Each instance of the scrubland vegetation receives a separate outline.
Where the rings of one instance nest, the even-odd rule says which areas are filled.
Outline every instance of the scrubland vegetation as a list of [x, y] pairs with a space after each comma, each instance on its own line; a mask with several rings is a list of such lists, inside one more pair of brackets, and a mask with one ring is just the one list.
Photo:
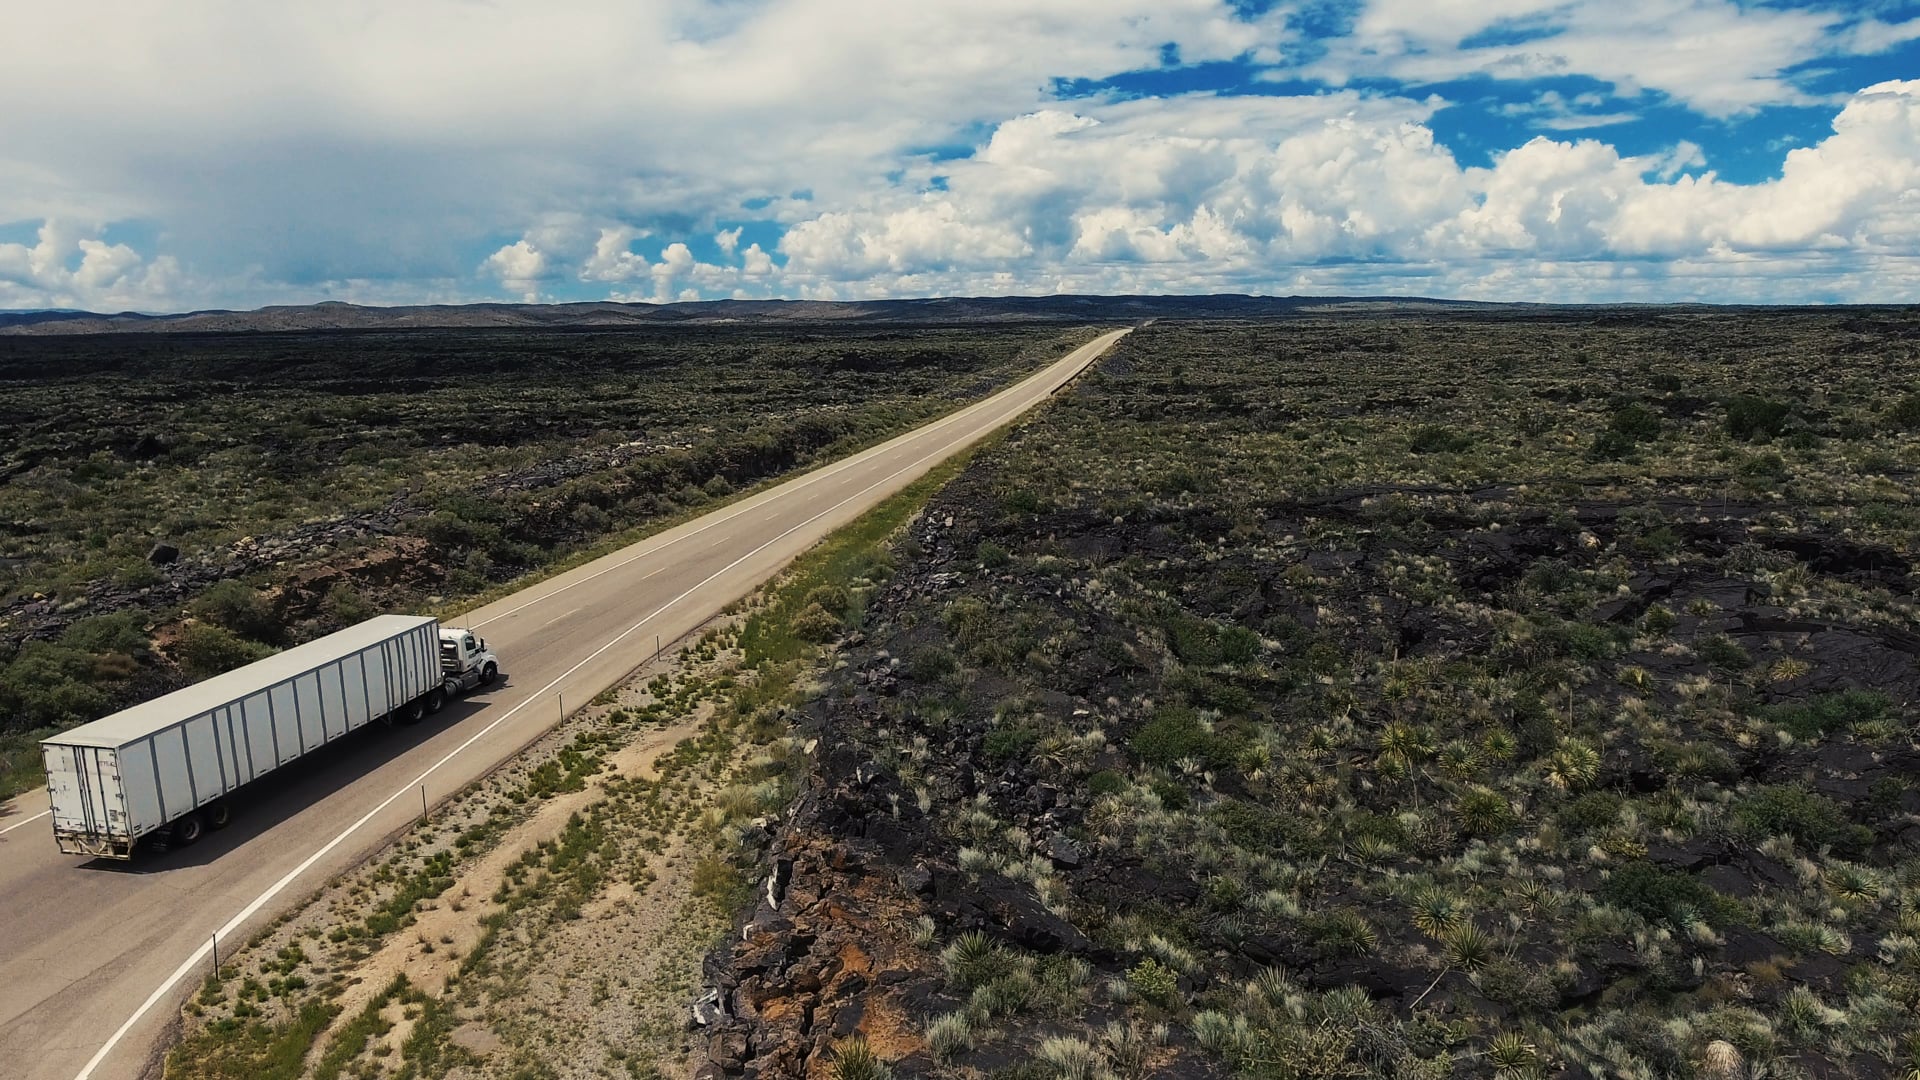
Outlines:
[[704, 328], [618, 331], [451, 331], [10, 339], [0, 359], [0, 495], [0, 798], [32, 780], [39, 764], [32, 739], [384, 610], [423, 610], [490, 592], [722, 502], [765, 481], [883, 439], [999, 387], [1084, 340], [1087, 333], [1049, 328]]
[[[750, 1060], [714, 1050], [723, 1072], [810, 1066], [839, 1077], [1815, 1077], [1920, 1075], [1920, 752], [1914, 743], [1920, 652], [1912, 563], [1920, 527], [1920, 319], [1907, 310], [1374, 318], [1147, 326], [942, 492], [897, 551], [899, 572], [869, 606], [864, 632], [804, 724], [823, 743], [809, 796], [781, 845], [792, 863], [785, 901], [762, 905], [730, 959]], [[829, 953], [857, 940], [893, 981], [847, 981]]]

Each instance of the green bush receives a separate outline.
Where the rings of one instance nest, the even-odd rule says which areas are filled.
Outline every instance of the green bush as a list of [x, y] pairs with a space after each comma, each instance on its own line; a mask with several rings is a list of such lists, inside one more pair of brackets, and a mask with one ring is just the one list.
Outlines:
[[342, 626], [353, 625], [373, 617], [379, 613], [378, 609], [351, 585], [340, 583], [329, 589], [322, 602], [322, 612], [331, 623]]
[[1743, 393], [1732, 398], [1726, 406], [1726, 430], [1735, 438], [1749, 442], [1763, 442], [1777, 436], [1784, 430], [1790, 411], [1790, 404]]
[[807, 604], [793, 619], [794, 633], [803, 640], [816, 643], [829, 642], [839, 635], [843, 625], [841, 618], [818, 603]]
[[1456, 432], [1453, 428], [1435, 424], [1428, 424], [1416, 428], [1409, 434], [1408, 447], [1411, 452], [1417, 454], [1462, 452], [1472, 447], [1473, 439], [1469, 436]]
[[1662, 431], [1662, 421], [1657, 413], [1641, 404], [1631, 403], [1615, 410], [1609, 420], [1608, 430], [1619, 434], [1637, 443], [1657, 439]]
[[1790, 835], [1806, 844], [1817, 847], [1826, 845], [1849, 846], [1871, 839], [1870, 831], [1852, 825], [1838, 805], [1825, 797], [1799, 785], [1767, 785], [1756, 788], [1735, 804], [1731, 814], [1736, 823], [1755, 836]]
[[1890, 425], [1905, 430], [1920, 429], [1920, 390], [1906, 394], [1889, 407], [1886, 415]]
[[1184, 758], [1211, 760], [1219, 754], [1218, 740], [1212, 732], [1208, 731], [1191, 709], [1167, 707], [1161, 709], [1129, 739], [1129, 747], [1138, 758], [1148, 764], [1169, 767]]
[[1646, 862], [1631, 862], [1613, 871], [1598, 891], [1599, 898], [1609, 904], [1635, 913], [1650, 922], [1666, 922], [1681, 926], [1689, 915], [1706, 918], [1718, 910], [1722, 899], [1712, 889], [1688, 875], [1662, 869]]
[[1142, 999], [1163, 1007], [1169, 1007], [1180, 999], [1177, 973], [1155, 958], [1145, 958], [1127, 971], [1127, 982]]
[[1089, 775], [1086, 786], [1089, 792], [1095, 796], [1120, 793], [1127, 789], [1128, 782], [1125, 776], [1113, 770], [1102, 770]]
[[144, 612], [124, 611], [117, 613], [87, 618], [74, 622], [62, 635], [61, 644], [95, 655], [115, 653], [136, 656], [146, 654], [151, 644], [144, 628], [146, 620]]
[[1845, 691], [1823, 695], [1801, 704], [1781, 705], [1768, 710], [1766, 717], [1784, 727], [1797, 738], [1813, 739], [1836, 730], [1842, 730], [1884, 718], [1892, 708], [1891, 698], [1877, 691], [1850, 689]]
[[904, 668], [909, 678], [921, 682], [937, 682], [955, 674], [959, 669], [958, 660], [950, 649], [935, 644], [915, 648], [907, 656]]
[[976, 548], [976, 558], [979, 563], [989, 569], [998, 569], [1007, 566], [1011, 561], [1011, 556], [1005, 547], [990, 541], [983, 541]]
[[1723, 671], [1734, 671], [1743, 670], [1751, 666], [1752, 660], [1748, 651], [1730, 636], [1724, 633], [1713, 633], [1694, 642], [1694, 651], [1706, 664]]
[[224, 627], [205, 623], [195, 623], [186, 627], [172, 651], [174, 659], [188, 675], [196, 679], [203, 679], [233, 669], [271, 654], [273, 650], [257, 642], [244, 639]]
[[1039, 728], [1029, 722], [1004, 719], [987, 732], [983, 740], [981, 755], [991, 763], [1000, 764], [1024, 755], [1038, 740], [1041, 734]]
[[1261, 651], [1261, 638], [1256, 632], [1238, 625], [1231, 625], [1221, 629], [1216, 637], [1222, 659], [1230, 664], [1247, 664], [1259, 658]]
[[1598, 433], [1589, 445], [1587, 452], [1588, 459], [1594, 461], [1619, 461], [1627, 458], [1634, 453], [1638, 445], [1635, 440], [1619, 432], [1610, 429]]
[[91, 654], [71, 647], [44, 642], [28, 642], [0, 673], [0, 713], [6, 714], [19, 728], [67, 727], [96, 718], [107, 707], [108, 696], [95, 682], [95, 659]]
[[266, 600], [258, 591], [240, 581], [229, 579], [215, 584], [189, 605], [189, 613], [205, 622], [258, 642], [277, 642], [282, 637], [282, 630]]

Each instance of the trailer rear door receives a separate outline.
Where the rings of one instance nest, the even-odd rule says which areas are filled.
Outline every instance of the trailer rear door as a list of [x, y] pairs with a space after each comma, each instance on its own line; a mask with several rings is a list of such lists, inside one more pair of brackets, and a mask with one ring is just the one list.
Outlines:
[[111, 748], [76, 745], [43, 744], [54, 829], [64, 851], [76, 854], [99, 854], [90, 850], [68, 850], [68, 837], [75, 835], [131, 841], [131, 823], [128, 818], [116, 751]]

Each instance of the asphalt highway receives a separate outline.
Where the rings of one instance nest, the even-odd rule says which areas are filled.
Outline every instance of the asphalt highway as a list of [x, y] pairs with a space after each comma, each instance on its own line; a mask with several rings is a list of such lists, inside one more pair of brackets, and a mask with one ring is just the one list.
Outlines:
[[151, 1074], [180, 1005], [222, 954], [338, 874], [375, 852], [435, 802], [513, 756], [563, 715], [623, 677], [765, 581], [808, 547], [1058, 390], [1127, 332], [1105, 334], [1003, 392], [869, 450], [818, 469], [449, 621], [474, 628], [500, 656], [507, 679], [412, 728], [371, 727], [281, 771], [238, 806], [235, 824], [193, 846], [120, 863], [60, 855], [45, 818], [45, 790], [24, 793], [0, 814], [0, 1076], [7, 1080], [121, 1080]]

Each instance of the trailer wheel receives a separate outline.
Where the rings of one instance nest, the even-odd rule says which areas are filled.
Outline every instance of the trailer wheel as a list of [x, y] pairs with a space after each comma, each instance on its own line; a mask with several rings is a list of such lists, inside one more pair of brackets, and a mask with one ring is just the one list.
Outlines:
[[435, 689], [426, 696], [425, 703], [425, 711], [430, 714], [439, 712], [447, 702], [447, 695], [445, 689]]
[[480, 681], [481, 685], [490, 685], [498, 678], [498, 669], [496, 664], [490, 662], [484, 665], [481, 674]]
[[203, 821], [198, 813], [189, 813], [175, 821], [171, 826], [169, 840], [172, 845], [184, 847], [194, 844], [203, 836], [205, 828]]
[[233, 814], [230, 805], [223, 801], [216, 801], [203, 808], [203, 812], [206, 826], [210, 829], [215, 830], [223, 829], [231, 823]]
[[424, 717], [426, 710], [424, 699], [416, 699], [395, 710], [394, 716], [399, 723], [406, 725], [416, 724]]

